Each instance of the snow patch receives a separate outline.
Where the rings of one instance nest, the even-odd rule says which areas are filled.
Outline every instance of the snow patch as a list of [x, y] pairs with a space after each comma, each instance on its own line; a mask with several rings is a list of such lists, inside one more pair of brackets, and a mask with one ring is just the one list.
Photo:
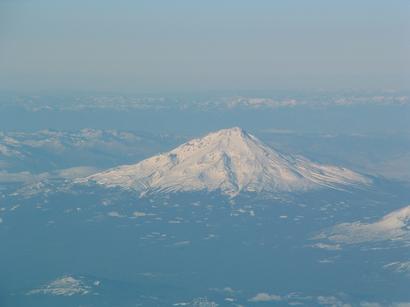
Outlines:
[[278, 295], [265, 293], [258, 293], [253, 297], [248, 300], [251, 302], [264, 302], [281, 301], [282, 299], [282, 297]]
[[[92, 286], [88, 285], [83, 278], [75, 278], [71, 276], [64, 276], [57, 279], [37, 289], [32, 290], [27, 293], [27, 295], [35, 295], [40, 294], [58, 296], [63, 296], [84, 295], [89, 294], [92, 290]], [[93, 283], [94, 286], [98, 286], [100, 283], [98, 280]]]

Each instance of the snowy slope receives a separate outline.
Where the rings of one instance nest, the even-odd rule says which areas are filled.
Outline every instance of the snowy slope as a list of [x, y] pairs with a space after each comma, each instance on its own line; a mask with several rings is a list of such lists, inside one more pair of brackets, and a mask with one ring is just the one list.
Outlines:
[[137, 164], [121, 166], [87, 177], [82, 181], [89, 181], [108, 186], [116, 186], [133, 189], [142, 193], [151, 192], [172, 192], [205, 190], [210, 191], [218, 190], [225, 194], [234, 196], [242, 191], [263, 192], [286, 192], [325, 187], [337, 188], [348, 185], [366, 184], [370, 181], [361, 175], [347, 169], [333, 166], [321, 165], [300, 157], [285, 156], [265, 145], [255, 137], [236, 127], [229, 129], [224, 129], [190, 141], [169, 152], [149, 158]]
[[406, 207], [396, 210], [386, 215], [380, 219], [372, 223], [355, 222], [351, 223], [343, 223], [335, 226], [328, 231], [323, 232], [323, 233], [317, 237], [323, 239], [325, 238], [331, 241], [339, 243], [350, 244], [390, 240], [398, 242], [403, 241], [410, 242], [410, 206], [406, 206]]

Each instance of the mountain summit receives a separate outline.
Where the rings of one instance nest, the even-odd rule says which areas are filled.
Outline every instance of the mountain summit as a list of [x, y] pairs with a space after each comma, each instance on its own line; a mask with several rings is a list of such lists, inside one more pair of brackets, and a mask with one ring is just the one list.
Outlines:
[[314, 163], [302, 157], [285, 156], [264, 144], [254, 136], [237, 127], [213, 132], [203, 137], [191, 140], [168, 152], [147, 159], [133, 165], [126, 165], [114, 168], [85, 178], [85, 180], [108, 186], [114, 186], [133, 189], [142, 193], [158, 192], [209, 191], [219, 191], [228, 195], [234, 196], [243, 191], [252, 192], [286, 192], [306, 190], [323, 187], [334, 188], [350, 185], [365, 184], [369, 182], [367, 178], [348, 169]]

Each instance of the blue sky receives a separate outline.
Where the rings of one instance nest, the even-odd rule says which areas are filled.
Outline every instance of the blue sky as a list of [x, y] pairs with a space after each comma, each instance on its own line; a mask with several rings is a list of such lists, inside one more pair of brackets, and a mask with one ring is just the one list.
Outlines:
[[262, 1], [221, 0], [199, 1], [186, 0], [164, 1], [127, 1], [79, 0], [64, 1], [46, 0], [18, 1], [5, 0], [0, 3], [0, 90], [30, 91], [45, 90], [112, 91], [140, 92], [302, 89], [408, 89], [410, 82], [410, 1], [395, 1]]

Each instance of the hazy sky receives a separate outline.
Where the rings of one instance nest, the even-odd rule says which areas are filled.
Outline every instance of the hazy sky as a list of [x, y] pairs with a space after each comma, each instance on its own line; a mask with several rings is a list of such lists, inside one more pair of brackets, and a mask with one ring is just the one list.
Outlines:
[[91, 90], [142, 92], [229, 90], [316, 89], [358, 88], [371, 89], [397, 89], [410, 87], [410, 0], [383, 1], [371, 0], [317, 1], [209, 0], [205, 1], [185, 0], [148, 1], [62, 0], [0, 0], [0, 90], [30, 91], [35, 90]]

